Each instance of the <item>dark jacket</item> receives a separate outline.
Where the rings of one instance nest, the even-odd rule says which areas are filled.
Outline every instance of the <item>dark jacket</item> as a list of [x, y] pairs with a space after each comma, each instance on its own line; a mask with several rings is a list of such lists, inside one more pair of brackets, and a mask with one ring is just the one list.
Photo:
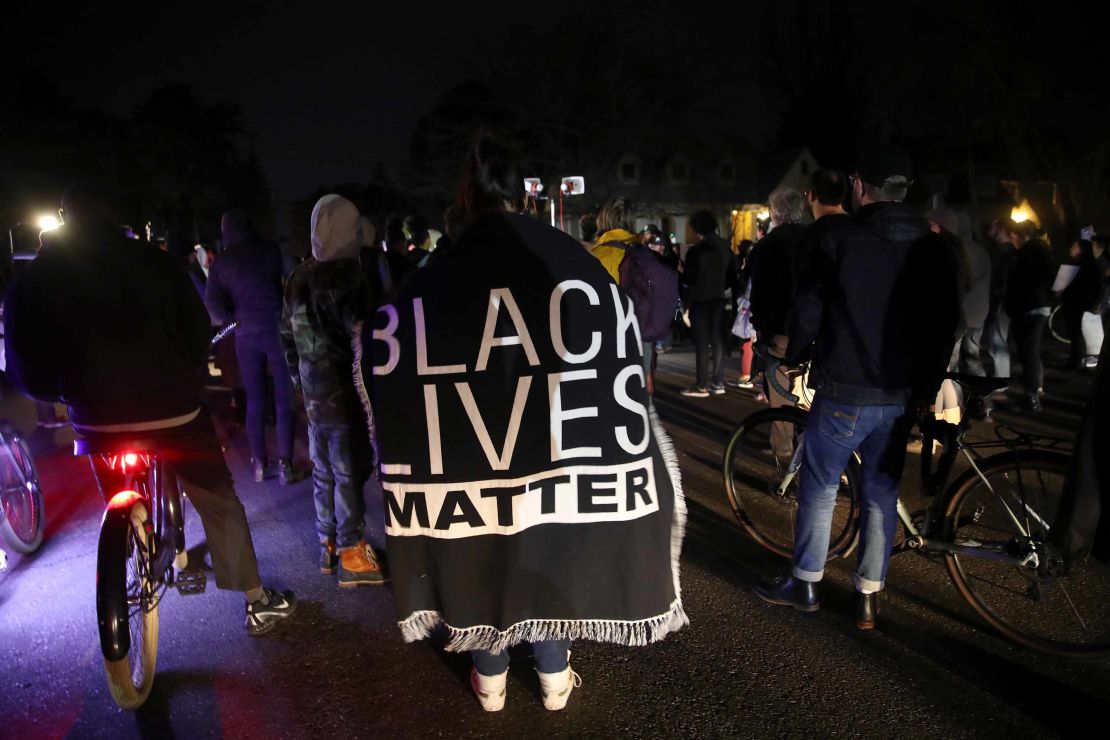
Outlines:
[[1051, 306], [1050, 289], [1055, 277], [1055, 272], [1048, 245], [1039, 239], [1033, 239], [1026, 242], [1017, 252], [1010, 267], [1010, 271], [1005, 298], [1005, 308], [1012, 319], [1033, 310]]
[[797, 294], [792, 308], [786, 363], [797, 364], [815, 340], [816, 344], [811, 381], [824, 395], [857, 404], [897, 404], [912, 398], [924, 399], [936, 394], [951, 351], [960, 314], [961, 293], [958, 284], [956, 255], [908, 205], [884, 201], [862, 207], [850, 219], [830, 230], [810, 256], [806, 271], [800, 276]]
[[734, 294], [739, 294], [739, 282], [736, 257], [724, 240], [714, 234], [690, 248], [686, 255], [683, 276], [683, 281], [686, 286], [686, 299], [691, 302], [724, 300], [724, 292], [732, 287]]
[[271, 332], [277, 332], [282, 310], [282, 293], [283, 263], [279, 248], [273, 243], [252, 240], [233, 244], [218, 256], [210, 268], [206, 290], [206, 303], [213, 318], [220, 323], [239, 322], [237, 333], [241, 335]]
[[23, 391], [36, 399], [68, 403], [72, 420], [78, 427], [138, 423], [174, 418], [194, 412], [200, 407], [200, 368], [208, 354], [209, 318], [188, 276], [174, 258], [142, 241], [127, 239], [119, 229], [106, 224], [70, 225], [55, 233], [13, 284], [5, 303], [6, 347], [9, 377]]
[[990, 300], [990, 306], [992, 310], [1004, 308], [1005, 298], [1008, 291], [1010, 273], [1018, 250], [1010, 244], [997, 245], [991, 259]]
[[786, 334], [790, 309], [795, 287], [796, 269], [800, 261], [800, 256], [806, 225], [797, 223], [779, 225], [753, 247], [749, 259], [750, 266], [750, 295], [752, 324], [763, 338]]
[[1084, 312], [1099, 312], [1099, 302], [1103, 288], [1103, 281], [1099, 269], [1098, 262], [1092, 257], [1082, 258], [1078, 265], [1079, 269], [1072, 280], [1060, 294], [1060, 302], [1063, 309], [1070, 315], [1080, 315]]
[[355, 259], [321, 262], [313, 258], [301, 264], [289, 279], [285, 292], [281, 331], [283, 349], [293, 382], [303, 390], [307, 416], [312, 423], [323, 425], [365, 424], [362, 402], [354, 384], [355, 342], [359, 344], [362, 324], [375, 308], [371, 285]]

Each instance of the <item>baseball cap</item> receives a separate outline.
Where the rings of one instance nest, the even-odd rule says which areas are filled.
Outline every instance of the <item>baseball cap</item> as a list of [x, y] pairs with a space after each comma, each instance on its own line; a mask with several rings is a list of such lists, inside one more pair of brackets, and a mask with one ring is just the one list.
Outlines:
[[883, 144], [873, 145], [864, 151], [857, 162], [856, 171], [865, 183], [881, 188], [887, 180], [894, 177], [903, 177], [908, 181], [912, 181], [912, 166], [909, 155], [902, 149], [892, 144]]

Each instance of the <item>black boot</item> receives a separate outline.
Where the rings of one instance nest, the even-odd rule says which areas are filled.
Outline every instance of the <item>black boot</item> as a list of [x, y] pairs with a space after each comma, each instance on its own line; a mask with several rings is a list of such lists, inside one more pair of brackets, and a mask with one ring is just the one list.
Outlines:
[[862, 630], [870, 630], [875, 628], [876, 620], [879, 608], [878, 606], [877, 593], [864, 594], [858, 591], [855, 593], [855, 615], [857, 627]]
[[291, 460], [282, 457], [278, 464], [278, 472], [279, 482], [282, 486], [294, 484], [306, 478], [308, 474], [307, 471], [295, 468]]
[[804, 612], [816, 612], [820, 606], [817, 590], [817, 583], [804, 581], [790, 577], [779, 577], [767, 583], [761, 584], [754, 587], [754, 593], [768, 603], [792, 607], [796, 610]]

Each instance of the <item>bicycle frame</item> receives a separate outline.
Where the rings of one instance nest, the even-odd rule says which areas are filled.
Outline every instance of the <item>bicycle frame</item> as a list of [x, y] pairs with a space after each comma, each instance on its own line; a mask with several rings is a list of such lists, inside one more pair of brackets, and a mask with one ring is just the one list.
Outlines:
[[[983, 473], [979, 463], [986, 459], [976, 450], [985, 449], [999, 449], [1016, 450], [1025, 446], [1034, 447], [1038, 437], [1014, 431], [1004, 425], [996, 426], [997, 439], [974, 443], [966, 442], [964, 438], [968, 429], [967, 425], [956, 426], [940, 422], [936, 425], [928, 424], [922, 426], [943, 431], [944, 447], [935, 472], [927, 471], [928, 459], [923, 448], [922, 480], [927, 492], [932, 498], [926, 512], [925, 529], [930, 530], [934, 525], [940, 505], [947, 497], [938, 494], [949, 491], [949, 478], [956, 458], [962, 453], [969, 465], [969, 471], [963, 475], [975, 474], [1000, 504], [1023, 537], [1029, 537], [1032, 530], [1028, 517], [1032, 517], [1047, 531], [1048, 525], [1033, 508], [1026, 503], [1023, 496], [1015, 496], [1025, 516], [1024, 521]], [[898, 504], [898, 515], [909, 536], [905, 547], [926, 551], [952, 553], [993, 560], [1020, 567], [1040, 565], [1036, 551], [1020, 556], [987, 549], [972, 542], [950, 542], [926, 536], [927, 532], [921, 532], [900, 498]], [[1008, 438], [1004, 436], [1002, 430], [1007, 430], [1014, 435]], [[1050, 447], [1060, 440], [1051, 440], [1049, 444], [1040, 447]], [[926, 441], [931, 445], [930, 435], [926, 434]]]

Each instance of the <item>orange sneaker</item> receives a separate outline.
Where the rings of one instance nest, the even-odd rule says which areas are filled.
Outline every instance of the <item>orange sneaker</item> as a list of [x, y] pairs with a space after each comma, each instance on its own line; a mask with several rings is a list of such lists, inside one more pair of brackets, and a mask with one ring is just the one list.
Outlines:
[[363, 585], [382, 585], [388, 580], [376, 555], [370, 545], [361, 540], [356, 546], [339, 549], [339, 587], [353, 587]]

